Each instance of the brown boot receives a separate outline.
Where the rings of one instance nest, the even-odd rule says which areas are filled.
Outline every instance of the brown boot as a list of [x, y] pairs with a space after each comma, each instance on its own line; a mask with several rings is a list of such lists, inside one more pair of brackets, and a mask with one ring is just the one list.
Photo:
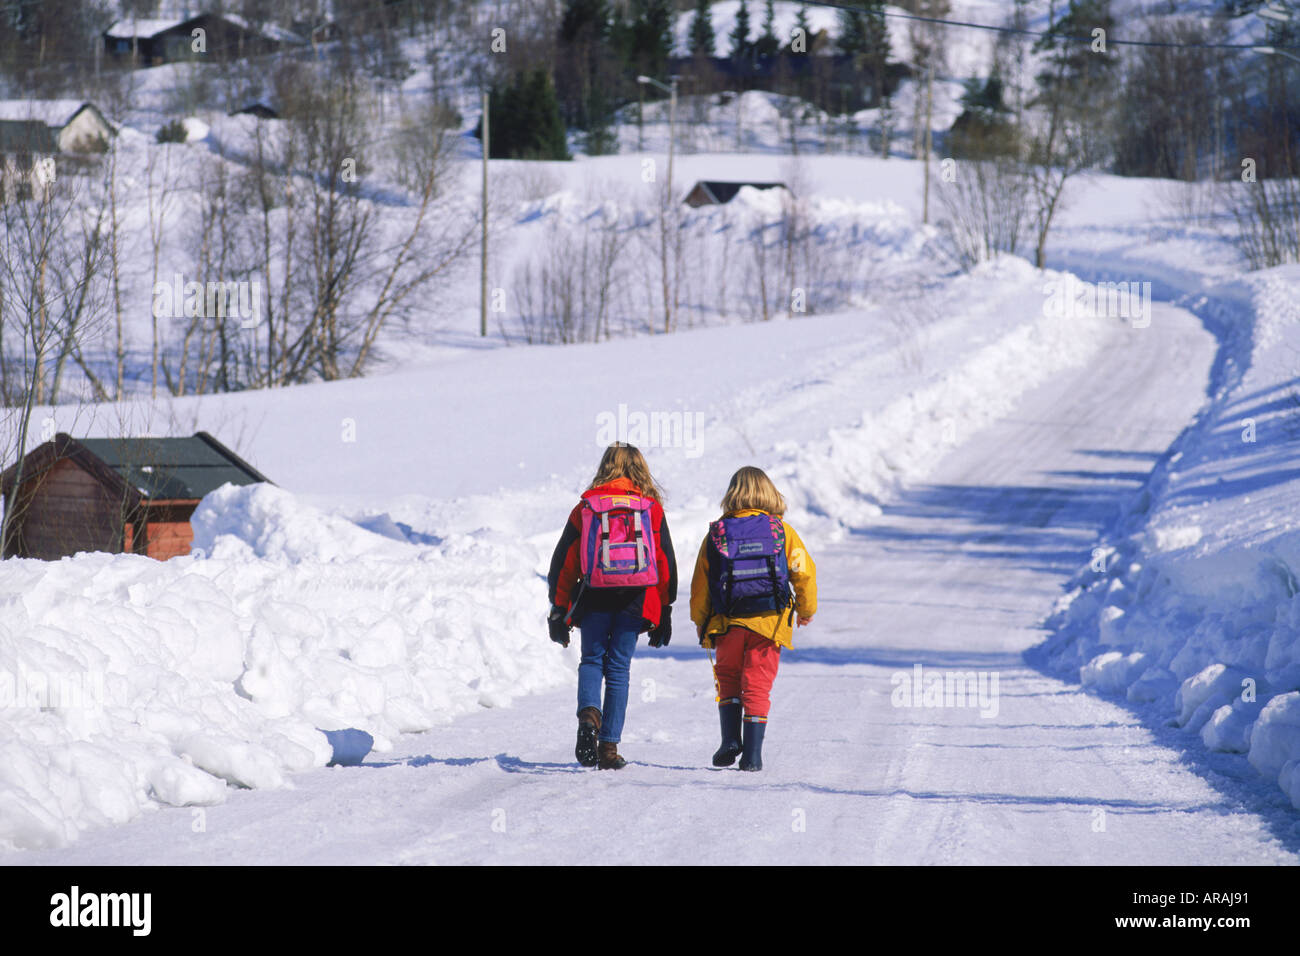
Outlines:
[[581, 710], [578, 715], [579, 720], [575, 756], [579, 763], [585, 767], [596, 766], [598, 762], [597, 743], [597, 737], [602, 721], [601, 711], [594, 707], [586, 707]]
[[617, 744], [613, 742], [600, 741], [598, 745], [599, 756], [598, 769], [622, 769], [627, 762], [617, 751]]

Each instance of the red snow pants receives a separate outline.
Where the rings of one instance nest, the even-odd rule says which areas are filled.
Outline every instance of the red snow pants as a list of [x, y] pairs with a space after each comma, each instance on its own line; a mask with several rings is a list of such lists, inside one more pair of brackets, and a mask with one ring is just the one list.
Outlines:
[[773, 641], [743, 627], [733, 626], [727, 632], [714, 638], [716, 651], [716, 672], [722, 701], [737, 698], [742, 702], [745, 716], [767, 718], [770, 706], [770, 691], [778, 669], [780, 647]]

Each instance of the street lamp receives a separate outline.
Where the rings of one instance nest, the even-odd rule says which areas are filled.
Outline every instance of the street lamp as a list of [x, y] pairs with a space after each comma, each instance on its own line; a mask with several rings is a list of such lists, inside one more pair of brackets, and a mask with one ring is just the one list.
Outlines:
[[[673, 204], [673, 166], [678, 75], [670, 76], [671, 85], [665, 84], [649, 76], [639, 74], [636, 78], [637, 83], [642, 85], [651, 84], [670, 95], [670, 124], [668, 150], [668, 162], [666, 192], [666, 206]], [[662, 291], [664, 302], [664, 330], [666, 334], [671, 331], [671, 301], [669, 291], [668, 269], [666, 207], [661, 219], [661, 245]]]
[[652, 85], [669, 94], [670, 98], [670, 124], [668, 158], [668, 181], [669, 191], [671, 195], [675, 131], [675, 118], [677, 98], [677, 82], [679, 77], [675, 75], [670, 77], [671, 85], [665, 84], [652, 77], [639, 74], [636, 78], [637, 83], [643, 85]]
[[1253, 52], [1265, 55], [1274, 55], [1281, 56], [1296, 62], [1300, 64], [1300, 58], [1290, 52], [1272, 47], [1266, 46], [1252, 47]]
[[1272, 3], [1256, 11], [1257, 16], [1272, 21], [1282, 23], [1288, 23], [1291, 21], [1293, 14], [1285, 5], [1274, 6]]
[[[1274, 0], [1256, 11], [1257, 16], [1277, 24], [1290, 24], [1296, 15], [1285, 0]], [[1271, 46], [1258, 46], [1252, 48], [1254, 52], [1265, 55], [1279, 55], [1300, 63], [1300, 58], [1285, 50], [1281, 50]]]

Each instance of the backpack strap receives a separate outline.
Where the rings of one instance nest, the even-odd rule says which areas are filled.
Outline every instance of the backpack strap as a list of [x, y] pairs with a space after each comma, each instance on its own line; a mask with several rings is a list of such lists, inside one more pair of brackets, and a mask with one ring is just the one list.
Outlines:
[[644, 539], [642, 526], [641, 511], [637, 510], [633, 512], [633, 522], [636, 542], [637, 566], [638, 571], [644, 570], [646, 563], [646, 545]]
[[766, 557], [772, 588], [773, 600], [777, 603], [778, 607], [782, 606], [782, 596], [780, 593], [779, 581], [776, 570], [776, 560], [775, 553]]
[[609, 525], [608, 512], [601, 512], [601, 538], [602, 566], [607, 568], [611, 565], [609, 538]]

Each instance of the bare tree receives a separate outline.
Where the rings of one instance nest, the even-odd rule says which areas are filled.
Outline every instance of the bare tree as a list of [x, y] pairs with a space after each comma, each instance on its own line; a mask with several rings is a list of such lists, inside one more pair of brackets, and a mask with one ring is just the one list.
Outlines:
[[528, 343], [571, 343], [611, 338], [613, 320], [622, 304], [619, 292], [625, 285], [628, 230], [616, 217], [601, 212], [576, 223], [565, 222], [558, 213], [549, 227], [547, 239], [512, 275], [512, 287], [522, 336]]
[[766, 321], [771, 318], [771, 296], [774, 290], [776, 274], [780, 263], [780, 250], [772, 248], [775, 244], [768, 234], [780, 228], [780, 222], [769, 223], [760, 206], [747, 212], [743, 229], [746, 240], [748, 259], [746, 266], [746, 287], [751, 292], [747, 297], [749, 318]]
[[[417, 301], [415, 294], [446, 274], [470, 249], [478, 227], [477, 218], [457, 206], [461, 196], [442, 186], [450, 171], [449, 140], [441, 124], [427, 129], [424, 154], [406, 153], [419, 188], [413, 200], [403, 202], [382, 182], [363, 84], [346, 58], [328, 64], [322, 84], [303, 87], [288, 105], [286, 141], [282, 147], [284, 219], [296, 228], [282, 231], [279, 254], [286, 267], [278, 282], [296, 284], [296, 293], [285, 290], [267, 337], [275, 351], [272, 380], [283, 384], [318, 377], [326, 380], [360, 375], [373, 358], [380, 333], [391, 319], [407, 314]], [[274, 230], [269, 209], [275, 201], [265, 174], [258, 173], [264, 236]], [[263, 240], [264, 260], [269, 262], [272, 242]]]
[[655, 253], [658, 259], [660, 282], [660, 301], [664, 318], [663, 332], [670, 332], [676, 327], [681, 278], [680, 269], [684, 254], [684, 237], [681, 227], [681, 207], [665, 181], [656, 187], [658, 207], [656, 234], [658, 241]]
[[[177, 174], [173, 167], [172, 151], [178, 147], [168, 144], [164, 144], [149, 150], [146, 171], [146, 194], [148, 209], [148, 226], [151, 254], [151, 291], [159, 283], [162, 256], [166, 238], [166, 220], [174, 202]], [[158, 304], [151, 308], [151, 374], [150, 397], [157, 398], [161, 356], [161, 345]]]
[[[226, 163], [221, 156], [208, 154], [194, 163], [196, 216], [192, 217], [195, 272], [193, 277], [201, 290], [198, 306], [189, 314], [175, 317], [184, 320], [175, 373], [164, 353], [162, 368], [169, 392], [180, 397], [191, 390], [202, 395], [210, 386], [226, 392], [231, 386], [231, 358], [228, 312], [233, 299], [226, 294], [227, 283], [231, 282], [233, 231], [229, 209], [230, 177]], [[221, 296], [206, 294], [209, 289], [221, 289]], [[214, 361], [218, 364], [215, 381], [211, 374]]]
[[1259, 269], [1300, 261], [1300, 180], [1292, 176], [1281, 176], [1276, 178], [1260, 178], [1256, 181], [1228, 183], [1224, 187], [1224, 197], [1237, 226], [1237, 243], [1252, 268]]
[[[1036, 267], [1045, 268], [1047, 238], [1055, 218], [1064, 204], [1067, 183], [1081, 171], [1105, 158], [1113, 142], [1113, 113], [1116, 54], [1106, 46], [1107, 31], [1114, 27], [1107, 0], [1093, 0], [1092, 4], [1072, 4], [1056, 19], [1056, 0], [1052, 0], [1049, 16], [1051, 27], [1036, 45], [1044, 55], [1045, 69], [1038, 76], [1039, 94], [1029, 105], [1038, 111], [1038, 119], [1021, 126], [1032, 203]], [[1100, 30], [1089, 45], [1083, 45], [1070, 37], [1086, 27]]]
[[1000, 253], [1014, 254], [1035, 223], [1035, 208], [1025, 201], [1026, 190], [1036, 187], [1025, 164], [1017, 157], [1001, 155], [952, 162], [952, 175], [944, 178], [940, 185], [939, 196], [945, 215], [942, 225], [950, 245], [949, 250], [958, 264], [967, 269]]
[[[907, 32], [911, 55], [908, 65], [917, 88], [914, 92], [912, 116], [912, 154], [915, 158], [927, 154], [926, 137], [928, 121], [927, 107], [932, 98], [932, 86], [934, 73], [940, 71], [946, 66], [946, 29], [940, 25], [926, 20], [908, 21]], [[901, 5], [914, 15], [934, 19], [946, 17], [950, 12], [950, 0], [909, 0]]]
[[[83, 177], [72, 175], [49, 176], [47, 172], [28, 197], [8, 197], [0, 206], [0, 368], [4, 369], [5, 445], [0, 471], [17, 462], [14, 488], [23, 482], [23, 456], [29, 440], [34, 408], [57, 401], [65, 359], [78, 353], [80, 339], [90, 334], [99, 312], [97, 278], [102, 264], [104, 207], [82, 209]], [[8, 554], [11, 526], [20, 508], [13, 506], [0, 518], [0, 555]]]
[[258, 122], [253, 131], [253, 152], [237, 187], [240, 206], [249, 211], [242, 224], [247, 234], [242, 243], [253, 261], [249, 271], [260, 276], [264, 289], [262, 324], [265, 334], [265, 359], [261, 358], [258, 330], [243, 344], [250, 382], [267, 388], [283, 384], [287, 381], [286, 351], [295, 285], [294, 277], [295, 241], [299, 230], [292, 172], [298, 165], [298, 137], [282, 134], [282, 124], [271, 127]]

